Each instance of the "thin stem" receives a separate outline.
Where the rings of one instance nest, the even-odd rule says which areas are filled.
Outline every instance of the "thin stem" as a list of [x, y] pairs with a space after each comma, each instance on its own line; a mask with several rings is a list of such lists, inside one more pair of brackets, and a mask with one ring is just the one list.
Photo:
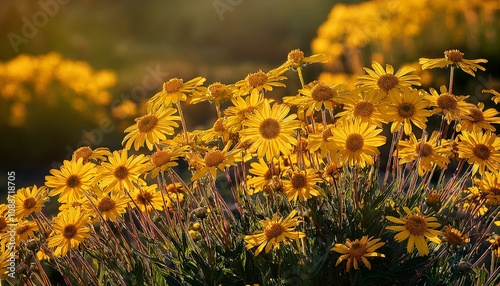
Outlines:
[[454, 72], [454, 67], [452, 66], [450, 66], [450, 76], [448, 92], [451, 96], [453, 94], [452, 91], [453, 86]]
[[181, 118], [181, 122], [183, 129], [184, 140], [187, 145], [189, 143], [188, 140], [187, 128], [185, 123], [185, 119], [183, 114], [180, 102], [176, 102], [176, 106], [179, 113], [179, 115]]

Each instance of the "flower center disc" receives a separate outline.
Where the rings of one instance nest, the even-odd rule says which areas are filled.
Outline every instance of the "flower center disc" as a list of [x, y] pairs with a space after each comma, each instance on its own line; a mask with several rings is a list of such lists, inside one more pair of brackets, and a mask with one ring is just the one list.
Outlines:
[[142, 192], [138, 194], [136, 198], [139, 203], [145, 206], [148, 206], [152, 199], [152, 194], [148, 192]]
[[363, 137], [359, 134], [353, 133], [355, 134], [350, 134], [347, 138], [346, 143], [346, 147], [349, 151], [354, 152], [361, 150], [364, 145], [364, 141]]
[[329, 86], [327, 84], [321, 83], [317, 83], [311, 90], [311, 96], [315, 101], [319, 102], [329, 100], [333, 98], [335, 94], [333, 89]]
[[115, 168], [114, 175], [117, 179], [121, 180], [126, 179], [129, 173], [127, 167], [123, 166], [119, 166]]
[[427, 143], [421, 142], [421, 143], [417, 145], [416, 152], [422, 157], [426, 157], [432, 154], [433, 152], [433, 147]]
[[257, 71], [259, 72], [249, 74], [246, 78], [250, 86], [251, 86], [254, 88], [261, 86], [262, 86], [267, 82], [268, 78], [268, 76], [262, 71]]
[[289, 61], [295, 64], [301, 64], [304, 58], [304, 54], [300, 49], [296, 49], [289, 52], [287, 57]]
[[493, 193], [493, 195], [498, 196], [500, 195], [500, 188], [492, 187], [494, 188], [489, 189], [488, 191], [491, 193]]
[[33, 208], [35, 207], [37, 202], [36, 201], [33, 197], [30, 197], [26, 198], [23, 202], [23, 208], [28, 210]]
[[81, 147], [76, 150], [73, 155], [76, 160], [80, 159], [78, 158], [83, 158], [83, 161], [87, 161], [91, 157], [92, 153], [92, 149], [90, 147], [86, 146], [82, 147]]
[[262, 136], [266, 139], [273, 139], [277, 137], [280, 133], [281, 127], [280, 128], [280, 123], [276, 120], [272, 118], [268, 118], [263, 121], [262, 122], [259, 127], [259, 131]]
[[283, 227], [280, 223], [275, 223], [265, 229], [264, 232], [267, 239], [268, 240], [275, 238], [279, 236], [283, 233], [285, 229]]
[[208, 153], [206, 155], [204, 159], [205, 164], [207, 167], [211, 167], [216, 166], [223, 162], [225, 157], [223, 152], [218, 150], [214, 150], [216, 151], [211, 151]]
[[366, 252], [366, 248], [365, 247], [360, 241], [352, 243], [352, 244], [349, 250], [349, 252], [350, 256], [355, 258], [359, 260]]
[[163, 150], [159, 151], [158, 151], [153, 155], [152, 160], [154, 166], [156, 167], [160, 167], [167, 163], [169, 163], [171, 158], [171, 152]]
[[158, 118], [154, 115], [146, 115], [139, 119], [137, 123], [139, 131], [143, 133], [146, 133], [152, 130], [156, 126], [158, 122]]
[[483, 160], [487, 160], [490, 156], [491, 152], [487, 145], [481, 144], [479, 144], [473, 148], [473, 154], [477, 157]]
[[361, 102], [357, 103], [354, 107], [354, 111], [353, 112], [354, 116], [359, 117], [370, 117], [372, 114], [374, 110], [374, 106], [373, 103], [364, 101], [366, 102]]
[[24, 225], [18, 226], [16, 229], [16, 234], [20, 235], [27, 231], [30, 228], [29, 225], [25, 224]]
[[216, 132], [223, 132], [225, 129], [223, 123], [223, 118], [219, 118], [214, 124], [213, 126], [213, 130]]
[[456, 63], [462, 60], [464, 55], [464, 53], [462, 53], [458, 50], [450, 50], [444, 52], [445, 56], [448, 60], [452, 61], [455, 63]]
[[406, 221], [405, 225], [409, 232], [413, 235], [422, 235], [426, 232], [427, 228], [427, 223], [425, 219], [419, 216], [411, 215]]
[[211, 96], [215, 98], [221, 98], [228, 97], [230, 94], [229, 90], [227, 89], [225, 85], [217, 82], [218, 83], [214, 83], [208, 86], [208, 91]]
[[331, 129], [332, 128], [326, 128], [328, 129], [323, 130], [321, 134], [322, 135], [322, 139], [324, 142], [328, 142], [328, 138], [329, 138], [334, 135], [332, 134]]
[[70, 224], [64, 227], [62, 234], [66, 239], [70, 239], [74, 237], [76, 235], [77, 231], [76, 225]]
[[1, 216], [3, 217], [0, 217], [0, 230], [3, 230], [6, 226], [7, 228], [7, 223], [5, 217]]
[[78, 176], [76, 175], [71, 175], [67, 178], [66, 182], [66, 186], [70, 188], [75, 188], [79, 186], [80, 184], [80, 180]]
[[381, 76], [380, 76], [377, 82], [378, 87], [382, 90], [386, 92], [387, 92], [396, 87], [399, 82], [399, 78], [392, 74], [386, 74]]
[[484, 116], [483, 112], [479, 109], [475, 107], [469, 109], [469, 114], [472, 119], [473, 122], [483, 122], [484, 120]]
[[168, 93], [174, 93], [178, 91], [182, 86], [183, 84], [183, 79], [173, 78], [163, 84], [163, 90]]
[[398, 113], [401, 117], [406, 118], [410, 118], [414, 115], [415, 111], [415, 108], [413, 104], [409, 103], [402, 103], [398, 108]]
[[98, 204], [97, 208], [102, 212], [106, 212], [111, 210], [114, 209], [114, 208], [116, 204], [114, 200], [109, 197], [103, 197]]
[[294, 189], [298, 189], [305, 188], [307, 185], [307, 176], [301, 173], [296, 173], [292, 175], [291, 182]]
[[455, 110], [457, 107], [458, 103], [457, 99], [453, 96], [449, 94], [443, 94], [442, 96], [441, 94], [437, 100], [437, 106], [442, 109], [449, 110]]

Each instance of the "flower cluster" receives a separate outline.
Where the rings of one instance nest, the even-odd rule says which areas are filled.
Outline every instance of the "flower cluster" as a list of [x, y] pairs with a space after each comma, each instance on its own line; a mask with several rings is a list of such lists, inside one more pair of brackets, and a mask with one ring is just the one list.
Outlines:
[[[69, 284], [133, 284], [140, 281], [149, 285], [197, 285], [200, 280], [226, 285], [245, 284], [301, 284], [312, 281], [325, 285], [347, 282], [365, 284], [421, 283], [430, 279], [440, 284], [468, 283], [475, 273], [459, 270], [460, 262], [466, 261], [490, 282], [498, 278], [498, 262], [492, 259], [492, 271], [483, 267], [486, 256], [498, 257], [498, 240], [492, 233], [500, 208], [500, 137], [493, 133], [500, 119], [495, 109], [468, 102], [468, 97], [453, 94], [453, 73], [459, 69], [473, 75], [486, 60], [466, 60], [458, 50], [447, 51], [444, 58], [420, 60], [425, 68], [450, 68], [451, 74], [448, 88], [423, 90], [413, 68], [405, 66], [398, 69], [374, 61], [351, 87], [346, 83], [327, 84], [316, 79], [306, 84], [303, 71], [308, 64], [325, 62], [329, 58], [323, 55], [306, 56], [299, 50], [293, 50], [281, 66], [266, 72], [260, 70], [233, 84], [212, 83], [205, 88], [202, 76], [187, 81], [172, 77], [147, 104], [147, 112], [126, 130], [122, 150], [82, 147], [58, 169], [51, 170], [42, 187], [33, 186], [18, 190], [16, 205], [18, 259], [37, 270], [24, 269], [21, 273], [26, 281], [47, 285], [46, 267], [57, 269]], [[216, 117], [210, 129], [189, 131], [186, 126], [182, 105], [203, 101], [213, 102]], [[285, 87], [287, 78], [295, 73], [301, 85], [297, 92], [279, 101], [271, 97], [273, 89]], [[6, 243], [6, 205], [0, 205], [0, 224], [2, 250]], [[45, 205], [51, 196], [60, 203], [58, 213], [48, 218]], [[486, 249], [479, 247], [490, 240], [493, 247]], [[439, 126], [430, 126], [431, 119], [441, 120]], [[5, 256], [1, 255], [0, 266], [5, 266]]]

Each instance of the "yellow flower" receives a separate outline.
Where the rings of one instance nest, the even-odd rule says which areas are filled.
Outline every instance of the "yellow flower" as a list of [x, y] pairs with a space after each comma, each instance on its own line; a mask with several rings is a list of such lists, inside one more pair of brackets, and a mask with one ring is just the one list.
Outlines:
[[371, 265], [367, 258], [372, 257], [385, 257], [385, 255], [374, 251], [381, 247], [386, 243], [382, 242], [381, 243], [379, 238], [375, 239], [370, 238], [367, 236], [363, 236], [360, 241], [359, 239], [352, 241], [347, 237], [345, 245], [338, 243], [330, 250], [343, 254], [338, 258], [335, 266], [339, 265], [343, 260], [347, 259], [346, 268], [349, 272], [352, 264], [355, 269], [359, 269], [359, 263], [361, 262], [371, 271]]
[[7, 245], [4, 244], [0, 244], [0, 279], [6, 279], [6, 277], [9, 272], [10, 271], [6, 268], [10, 266], [10, 262], [9, 259], [11, 259], [11, 249], [5, 246]]
[[204, 166], [196, 171], [193, 175], [191, 179], [193, 181], [197, 180], [207, 174], [211, 174], [212, 178], [216, 178], [217, 169], [223, 171], [226, 167], [235, 166], [237, 161], [241, 161], [241, 150], [237, 149], [228, 150], [232, 143], [230, 140], [223, 150], [214, 149], [206, 153], [204, 159]]
[[435, 217], [426, 217], [420, 214], [420, 209], [416, 207], [414, 210], [416, 214], [413, 214], [408, 207], [403, 207], [403, 209], [407, 215], [407, 217], [398, 218], [391, 216], [386, 216], [386, 219], [392, 222], [401, 225], [395, 226], [387, 226], [386, 229], [399, 232], [395, 236], [396, 241], [401, 242], [408, 239], [407, 248], [407, 253], [412, 253], [415, 245], [420, 256], [428, 255], [429, 251], [425, 238], [440, 245], [441, 241], [438, 236], [443, 235], [441, 231], [436, 230], [440, 225]]
[[422, 141], [422, 139], [417, 140], [413, 133], [410, 134], [409, 140], [399, 141], [398, 146], [398, 156], [400, 160], [399, 164], [403, 164], [411, 162], [415, 160], [419, 160], [417, 164], [418, 166], [418, 172], [419, 176], [423, 176], [425, 172], [431, 171], [434, 165], [437, 165], [441, 168], [445, 169], [450, 160], [448, 158], [451, 154], [451, 148], [448, 140], [442, 139], [438, 145], [437, 139], [439, 134], [438, 132], [433, 132], [430, 138], [427, 140]]
[[454, 50], [448, 50], [444, 52], [445, 57], [443, 58], [432, 59], [426, 58], [420, 58], [418, 62], [422, 65], [422, 69], [444, 68], [450, 65], [461, 69], [465, 72], [475, 77], [475, 72], [479, 69], [485, 72], [485, 68], [478, 64], [483, 63], [487, 63], [487, 60], [483, 59], [468, 60], [463, 58], [464, 54], [455, 48]]
[[22, 188], [17, 190], [16, 195], [15, 210], [16, 208], [16, 216], [19, 220], [21, 218], [28, 217], [32, 213], [36, 212], [40, 212], [44, 205], [49, 199], [48, 196], [48, 192], [45, 186], [41, 186], [39, 189], [35, 184], [33, 187]]
[[267, 253], [272, 249], [279, 249], [281, 243], [288, 244], [293, 240], [305, 237], [305, 233], [298, 231], [294, 231], [295, 227], [301, 222], [300, 218], [296, 217], [297, 211], [293, 210], [286, 218], [280, 218], [276, 212], [273, 216], [272, 219], [268, 218], [259, 222], [263, 230], [257, 230], [251, 235], [247, 235], [243, 238], [246, 244], [246, 249], [257, 247], [254, 255], [256, 256], [263, 250]]
[[233, 106], [230, 106], [224, 110], [224, 115], [226, 116], [225, 125], [229, 133], [236, 133], [243, 128], [242, 122], [246, 119], [248, 115], [253, 114], [257, 107], [264, 102], [264, 98], [256, 94], [252, 94], [244, 98], [240, 97], [233, 98], [232, 101]]
[[341, 165], [355, 166], [363, 167], [374, 164], [373, 156], [380, 154], [380, 152], [377, 147], [384, 145], [387, 139], [384, 136], [378, 135], [383, 131], [375, 126], [366, 122], [361, 123], [356, 120], [347, 120], [340, 126], [332, 130], [333, 137], [330, 138], [335, 144], [334, 150], [339, 152], [340, 161]]
[[473, 106], [469, 107], [468, 112], [461, 120], [456, 129], [459, 131], [464, 130], [469, 132], [474, 131], [478, 132], [482, 130], [488, 130], [493, 132], [497, 130], [492, 124], [500, 124], [500, 117], [495, 117], [500, 113], [494, 108], [490, 108], [483, 111], [484, 107], [484, 103], [479, 102], [477, 106]]
[[80, 212], [80, 209], [69, 209], [59, 213], [57, 217], [54, 218], [52, 223], [53, 231], [51, 235], [48, 239], [48, 247], [55, 248], [54, 253], [55, 256], [64, 256], [73, 249], [77, 248], [79, 244], [83, 242], [85, 238], [89, 237], [90, 228], [87, 226], [88, 220], [88, 214]]
[[160, 150], [158, 150], [150, 156], [150, 161], [152, 166], [151, 175], [152, 178], [156, 178], [160, 172], [164, 172], [167, 169], [173, 167], [178, 166], [177, 160], [181, 157], [184, 157], [189, 146], [182, 146], [178, 147], [174, 146], [169, 148], [166, 147]]
[[393, 93], [397, 94], [399, 90], [412, 85], [420, 86], [420, 77], [415, 75], [407, 75], [416, 70], [408, 66], [402, 66], [394, 75], [394, 70], [393, 66], [386, 64], [386, 69], [384, 69], [380, 63], [373, 61], [372, 66], [373, 70], [368, 68], [363, 68], [367, 74], [358, 77], [358, 80], [355, 84], [356, 86], [367, 87], [377, 91], [381, 91], [386, 94]]
[[248, 187], [247, 192], [251, 195], [262, 191], [267, 190], [266, 186], [273, 182], [273, 177], [280, 175], [280, 169], [276, 162], [272, 164], [273, 168], [269, 167], [268, 163], [262, 158], [259, 158], [259, 161], [250, 163], [250, 168], [248, 172], [254, 176], [250, 176], [247, 180], [247, 185]]
[[386, 119], [384, 118], [385, 108], [388, 103], [386, 99], [386, 95], [382, 93], [378, 93], [371, 89], [364, 91], [357, 89], [347, 96], [342, 97], [341, 101], [343, 104], [343, 111], [338, 113], [336, 116], [342, 119], [347, 119], [351, 120], [357, 118], [361, 122], [367, 122], [382, 127], [382, 123], [386, 123]]
[[483, 172], [481, 179], [477, 178], [476, 177], [474, 181], [476, 186], [479, 188], [481, 196], [486, 198], [486, 203], [492, 205], [500, 205], [500, 173], [497, 168], [494, 172]]
[[489, 208], [485, 205], [486, 201], [485, 197], [484, 197], [477, 186], [472, 186], [463, 191], [467, 194], [466, 199], [463, 204], [463, 208], [467, 211], [475, 211], [480, 216], [482, 216], [487, 213], [488, 209]]
[[447, 89], [444, 85], [440, 87], [440, 94], [435, 89], [431, 88], [430, 89], [431, 94], [425, 97], [430, 101], [430, 106], [434, 107], [431, 114], [443, 114], [449, 125], [452, 120], [458, 121], [465, 116], [469, 114], [469, 109], [475, 106], [465, 101], [469, 96], [456, 96], [448, 93]]
[[266, 100], [263, 104], [258, 107], [254, 114], [248, 115], [248, 118], [243, 123], [246, 128], [239, 133], [241, 137], [239, 141], [243, 142], [247, 141], [252, 142], [249, 148], [249, 153], [257, 152], [257, 157], [266, 157], [267, 161], [273, 160], [271, 158], [277, 157], [281, 154], [287, 155], [291, 153], [292, 146], [297, 145], [296, 130], [300, 127], [300, 123], [296, 119], [296, 114], [288, 115], [290, 107], [280, 104], [274, 104], [271, 109], [270, 102]]
[[463, 243], [469, 242], [471, 240], [466, 236], [465, 236], [458, 230], [454, 228], [449, 226], [445, 226], [444, 241], [448, 243], [449, 246], [453, 247], [457, 247], [461, 245]]
[[163, 210], [164, 204], [162, 193], [158, 190], [158, 186], [155, 184], [148, 186], [140, 186], [129, 193], [133, 201], [134, 202], [130, 204], [135, 208], [139, 208], [143, 212], [151, 213], [153, 209], [159, 210]]
[[206, 79], [202, 77], [197, 77], [192, 79], [185, 83], [184, 83], [183, 79], [173, 78], [169, 80], [163, 84], [163, 90], [154, 95], [147, 103], [148, 111], [153, 111], [160, 106], [167, 107], [172, 103], [176, 104], [187, 99], [187, 93], [194, 93], [198, 92], [200, 86], [204, 83]]
[[87, 146], [83, 146], [74, 151], [72, 156], [72, 160], [76, 161], [80, 158], [83, 158], [84, 163], [88, 162], [92, 160], [101, 161], [105, 161], [107, 156], [109, 156], [111, 153], [108, 148], [100, 147], [93, 150], [89, 147]]
[[94, 183], [95, 169], [95, 165], [92, 163], [83, 163], [83, 158], [80, 158], [76, 161], [71, 161], [65, 160], [59, 171], [55, 169], [50, 170], [51, 176], [45, 176], [46, 181], [45, 185], [53, 189], [49, 192], [49, 196], [59, 195], [58, 201], [69, 203], [78, 198], [83, 196], [84, 192], [89, 190]]
[[491, 247], [493, 254], [496, 254], [497, 258], [499, 258], [500, 260], [500, 236], [496, 234], [493, 234], [489, 239], [488, 241], [491, 243]]
[[393, 93], [389, 95], [390, 105], [388, 105], [385, 114], [388, 121], [392, 121], [391, 130], [392, 134], [397, 131], [403, 126], [405, 134], [409, 135], [412, 131], [412, 123], [421, 129], [425, 129], [426, 127], [427, 117], [431, 116], [431, 112], [426, 109], [429, 105], [429, 101], [425, 99], [424, 94], [419, 91], [414, 89], [406, 88], [401, 94]]
[[96, 187], [94, 190], [93, 195], [89, 197], [84, 206], [85, 211], [90, 215], [92, 215], [96, 218], [101, 218], [105, 220], [109, 220], [117, 223], [117, 218], [122, 216], [126, 211], [130, 198], [121, 192], [106, 191], [102, 191], [101, 189]]
[[472, 170], [474, 175], [478, 170], [480, 174], [484, 173], [486, 169], [493, 171], [497, 171], [500, 163], [500, 140], [497, 135], [489, 131], [484, 132], [469, 132], [463, 131], [458, 137], [459, 140], [458, 145], [458, 152], [459, 158], [466, 159], [468, 163], [473, 165]]
[[23, 220], [18, 222], [18, 224], [16, 228], [16, 244], [19, 245], [21, 241], [26, 241], [30, 238], [34, 238], [35, 236], [35, 231], [39, 230], [37, 223], [34, 221], [32, 221]]
[[494, 96], [490, 99], [496, 104], [498, 104], [500, 101], [500, 93], [494, 90], [482, 90], [482, 93], [489, 93], [493, 95]]
[[134, 189], [134, 183], [141, 185], [146, 183], [140, 177], [144, 172], [148, 171], [148, 158], [141, 154], [128, 156], [127, 150], [124, 149], [119, 151], [114, 151], [108, 159], [109, 162], [105, 162], [98, 166], [98, 175], [97, 180], [102, 188], [108, 187], [111, 190], [122, 191], [125, 187], [129, 190]]
[[235, 96], [243, 96], [249, 94], [253, 94], [258, 95], [264, 91], [272, 91], [274, 87], [285, 87], [285, 84], [277, 81], [286, 79], [286, 77], [281, 75], [286, 71], [282, 68], [277, 68], [265, 73], [261, 70], [255, 73], [251, 73], [243, 80], [236, 82], [235, 87], [236, 89], [234, 93]]
[[208, 86], [206, 92], [194, 94], [190, 102], [192, 104], [196, 104], [200, 102], [209, 101], [213, 103], [217, 106], [220, 106], [220, 102], [227, 99], [232, 98], [234, 90], [234, 86], [230, 85], [226, 85], [219, 82], [215, 82]]
[[323, 63], [327, 62], [330, 58], [331, 57], [325, 54], [317, 54], [306, 57], [304, 56], [304, 52], [299, 49], [295, 49], [291, 51], [290, 51], [287, 56], [287, 60], [283, 65], [282, 63], [281, 67], [286, 68], [298, 69], [308, 64], [313, 63]]
[[347, 84], [345, 83], [330, 85], [320, 82], [314, 82], [299, 90], [299, 93], [304, 96], [298, 97], [292, 97], [289, 99], [293, 99], [292, 103], [296, 105], [301, 109], [305, 110], [305, 114], [308, 115], [312, 114], [314, 111], [318, 111], [323, 108], [328, 109], [332, 109], [341, 103], [340, 96], [347, 94]]
[[315, 188], [315, 185], [323, 181], [318, 175], [314, 169], [308, 169], [304, 171], [297, 170], [292, 172], [288, 175], [288, 179], [283, 179], [283, 189], [289, 201], [294, 201], [294, 202], [298, 199], [301, 201], [305, 201], [314, 196], [318, 196], [320, 195], [319, 191]]
[[174, 115], [177, 111], [176, 109], [169, 107], [164, 108], [155, 110], [147, 115], [137, 118], [135, 124], [127, 128], [124, 132], [128, 133], [124, 138], [122, 142], [124, 145], [125, 149], [129, 150], [133, 144], [136, 151], [145, 144], [149, 150], [153, 150], [153, 146], [161, 141], [166, 139], [166, 135], [174, 135], [174, 128], [179, 126], [175, 120], [180, 120], [180, 117]]
[[321, 132], [320, 128], [316, 129], [317, 133], [310, 133], [308, 137], [308, 147], [311, 152], [315, 152], [318, 150], [320, 150], [321, 157], [323, 158], [327, 156], [328, 151], [333, 152], [334, 147], [334, 143], [330, 139], [333, 135], [332, 131], [336, 126], [329, 124]]

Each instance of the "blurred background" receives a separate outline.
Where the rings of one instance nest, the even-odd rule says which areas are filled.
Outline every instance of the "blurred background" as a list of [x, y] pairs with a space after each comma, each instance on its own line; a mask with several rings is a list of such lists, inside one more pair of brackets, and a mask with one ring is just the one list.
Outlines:
[[[497, 0], [456, 0], [451, 3], [445, 0], [381, 0], [377, 1], [221, 0], [118, 1], [74, 0], [5, 0], [0, 2], [0, 74], [0, 191], [6, 193], [6, 172], [15, 171], [17, 188], [34, 184], [42, 185], [51, 168], [56, 168], [79, 147], [89, 144], [92, 148], [105, 146], [113, 150], [120, 149], [124, 129], [133, 123], [134, 118], [143, 115], [145, 101], [159, 91], [163, 82], [175, 76], [187, 80], [199, 76], [207, 78], [206, 85], [218, 81], [229, 85], [260, 69], [267, 71], [283, 63], [289, 51], [298, 48], [307, 53], [326, 53], [332, 55], [332, 61], [325, 65], [314, 65], [306, 68], [305, 79], [310, 81], [318, 77], [325, 82], [351, 82], [374, 60], [393, 65], [397, 70], [402, 64], [415, 66], [426, 90], [447, 83], [448, 70], [421, 71], [417, 61], [419, 57], [442, 58], [444, 50], [461, 49], [467, 59], [487, 58], [486, 72], [478, 72], [475, 79], [461, 72], [456, 73], [457, 91], [470, 95], [473, 102], [484, 101], [490, 106], [489, 96], [481, 93], [482, 89], [500, 89], [500, 5]], [[209, 102], [184, 107], [190, 130], [211, 126], [216, 115]], [[293, 73], [289, 72], [288, 88], [277, 90], [277, 96], [297, 94], [298, 82]]]

